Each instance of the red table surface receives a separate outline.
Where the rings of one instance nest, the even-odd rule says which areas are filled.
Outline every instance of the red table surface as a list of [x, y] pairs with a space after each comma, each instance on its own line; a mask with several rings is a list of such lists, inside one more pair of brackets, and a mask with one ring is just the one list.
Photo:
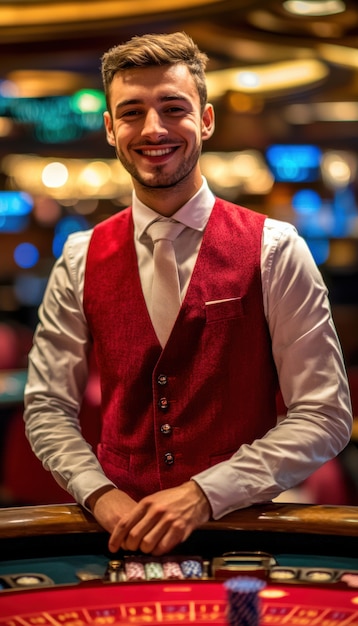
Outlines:
[[[112, 583], [57, 587], [31, 591], [1, 592], [0, 597], [0, 626], [108, 626], [140, 624], [180, 624], [195, 623], [203, 626], [211, 624], [227, 625], [227, 604], [226, 591], [221, 581], [162, 582], [149, 583]], [[261, 625], [276, 626], [358, 626], [358, 589], [325, 588], [294, 585], [269, 585], [260, 593], [261, 611]]]

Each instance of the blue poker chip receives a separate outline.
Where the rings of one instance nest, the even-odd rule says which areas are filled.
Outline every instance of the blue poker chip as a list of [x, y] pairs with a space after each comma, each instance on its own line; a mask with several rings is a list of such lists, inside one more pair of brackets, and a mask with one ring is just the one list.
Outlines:
[[259, 593], [266, 585], [265, 581], [252, 577], [234, 577], [225, 581], [223, 584], [227, 591], [228, 605], [228, 621], [231, 626], [259, 626], [260, 622], [260, 610]]
[[181, 562], [181, 569], [183, 574], [185, 578], [201, 578], [203, 573], [202, 566], [202, 565], [199, 561], [195, 560], [185, 560]]
[[227, 590], [232, 592], [248, 594], [254, 593], [258, 593], [260, 591], [266, 586], [266, 582], [260, 579], [253, 577], [239, 577], [233, 577], [225, 581], [224, 585]]

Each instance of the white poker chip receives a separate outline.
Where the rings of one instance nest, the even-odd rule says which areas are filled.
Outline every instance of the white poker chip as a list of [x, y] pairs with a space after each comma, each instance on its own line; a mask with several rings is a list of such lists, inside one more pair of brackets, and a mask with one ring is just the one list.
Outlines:
[[324, 582], [332, 579], [333, 576], [332, 573], [318, 570], [313, 570], [309, 572], [308, 572], [306, 576], [308, 578], [313, 581], [318, 582]]
[[40, 577], [32, 575], [23, 575], [19, 576], [14, 579], [17, 585], [26, 586], [31, 586], [35, 585], [40, 584], [42, 583], [42, 579]]
[[275, 570], [270, 571], [270, 578], [276, 580], [291, 580], [296, 578], [296, 575], [294, 570], [286, 569], [279, 569]]

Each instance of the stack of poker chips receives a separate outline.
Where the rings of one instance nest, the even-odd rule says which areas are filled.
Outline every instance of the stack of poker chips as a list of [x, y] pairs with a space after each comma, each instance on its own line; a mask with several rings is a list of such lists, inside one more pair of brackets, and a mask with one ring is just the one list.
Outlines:
[[110, 582], [130, 581], [169, 580], [196, 579], [204, 578], [204, 570], [202, 561], [200, 557], [194, 558], [173, 558], [167, 557], [156, 559], [150, 557], [132, 556], [126, 556], [123, 561], [110, 561], [106, 573], [106, 577]]
[[259, 626], [260, 620], [260, 600], [259, 593], [266, 585], [265, 581], [252, 577], [233, 577], [223, 583], [226, 590], [228, 602], [228, 614], [227, 616], [230, 626]]

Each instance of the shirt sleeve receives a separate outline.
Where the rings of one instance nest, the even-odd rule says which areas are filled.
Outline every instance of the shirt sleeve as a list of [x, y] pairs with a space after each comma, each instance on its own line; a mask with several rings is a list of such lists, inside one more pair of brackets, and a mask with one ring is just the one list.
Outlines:
[[341, 349], [332, 318], [326, 286], [306, 244], [291, 225], [266, 219], [263, 236], [261, 266], [264, 306], [272, 342], [272, 348], [282, 394], [288, 414], [261, 439], [249, 445], [242, 445], [230, 459], [193, 476], [210, 501], [214, 518], [218, 519], [231, 511], [269, 500], [300, 483], [325, 462], [337, 455], [349, 441], [352, 427], [352, 411], [348, 383]]
[[83, 505], [88, 496], [96, 490], [111, 483], [105, 476], [94, 452], [82, 436], [78, 416], [88, 377], [88, 359], [91, 347], [91, 342], [82, 306], [82, 292], [86, 254], [90, 236], [90, 230], [70, 236], [61, 255], [51, 273], [39, 312], [39, 321], [34, 337], [33, 346], [29, 355], [28, 376], [24, 397], [25, 409], [24, 416], [26, 433], [34, 452], [47, 470], [51, 471], [56, 481], [73, 496], [75, 500]]

